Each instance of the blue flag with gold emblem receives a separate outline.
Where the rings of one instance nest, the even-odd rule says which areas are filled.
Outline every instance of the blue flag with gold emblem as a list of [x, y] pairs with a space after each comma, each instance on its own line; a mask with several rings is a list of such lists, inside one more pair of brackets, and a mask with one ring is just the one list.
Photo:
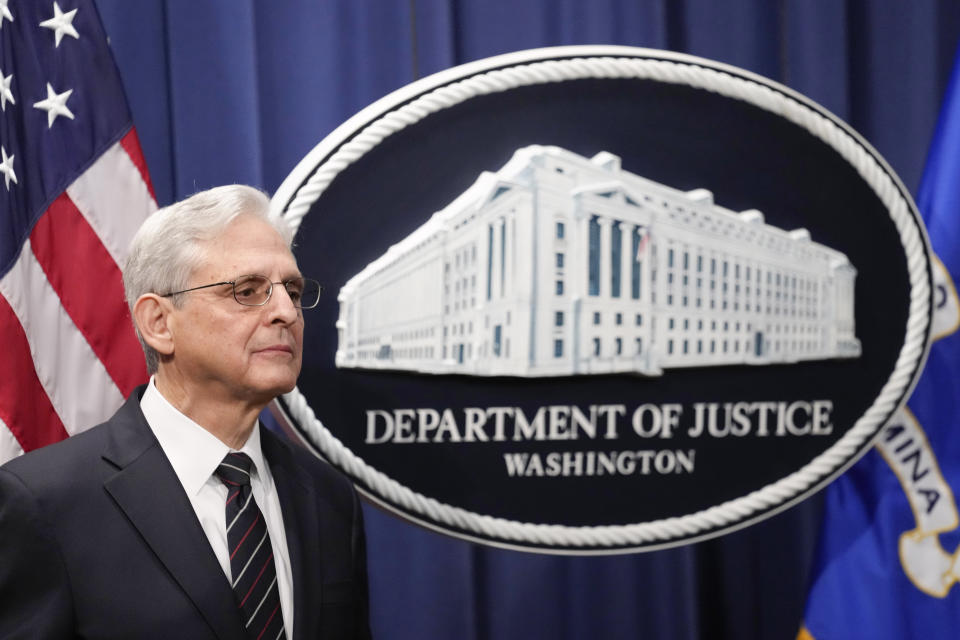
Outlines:
[[930, 356], [906, 409], [897, 413], [882, 431], [875, 448], [826, 490], [824, 521], [803, 624], [797, 640], [869, 639], [874, 640], [933, 640], [960, 637], [960, 521], [955, 493], [960, 493], [960, 306], [953, 283], [960, 275], [960, 57], [955, 63], [917, 200], [938, 259], [934, 261], [935, 306]]

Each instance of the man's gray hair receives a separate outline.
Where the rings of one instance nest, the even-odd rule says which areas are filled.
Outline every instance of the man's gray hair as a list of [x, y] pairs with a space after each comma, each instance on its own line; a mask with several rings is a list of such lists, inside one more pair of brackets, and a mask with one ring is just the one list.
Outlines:
[[[147, 218], [132, 241], [129, 255], [123, 269], [123, 277], [126, 299], [132, 314], [133, 306], [139, 297], [147, 293], [163, 294], [188, 288], [189, 278], [205, 257], [203, 243], [218, 237], [238, 216], [249, 215], [263, 219], [276, 229], [287, 244], [291, 244], [293, 232], [283, 218], [271, 215], [267, 196], [255, 188], [242, 185], [226, 185], [198, 193], [186, 199], [159, 210]], [[159, 354], [145, 342], [137, 328], [137, 335], [143, 348], [149, 373], [156, 373], [159, 362]], [[173, 296], [173, 304], [180, 306], [182, 296]]]

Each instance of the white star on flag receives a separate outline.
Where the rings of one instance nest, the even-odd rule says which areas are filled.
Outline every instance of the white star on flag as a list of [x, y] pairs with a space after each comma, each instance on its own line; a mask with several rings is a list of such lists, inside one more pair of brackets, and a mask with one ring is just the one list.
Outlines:
[[72, 89], [66, 91], [60, 94], [56, 93], [48, 81], [47, 86], [47, 98], [34, 104], [34, 108], [47, 111], [48, 115], [48, 128], [52, 128], [54, 122], [58, 116], [62, 115], [74, 120], [74, 115], [65, 104], [72, 93]]
[[[8, 76], [3, 76], [0, 74], [2, 81], [0, 81], [0, 110], [5, 111], [5, 107], [7, 102], [15, 105], [16, 103], [12, 94], [11, 85], [13, 77], [13, 73]], [[2, 24], [2, 19], [0, 19], [0, 24]]]
[[4, 147], [0, 146], [0, 154], [2, 154], [2, 162], [0, 162], [0, 173], [3, 173], [6, 188], [9, 192], [9, 186], [11, 179], [16, 185], [18, 182], [13, 167], [14, 156], [12, 155], [8, 157]]
[[8, 7], [9, 0], [0, 0], [0, 29], [2, 29], [3, 24], [3, 20], [6, 19], [13, 22], [13, 17]]
[[[54, 17], [40, 23], [41, 26], [55, 31], [55, 47], [58, 47], [64, 35], [69, 35], [79, 40], [79, 34], [72, 25], [72, 21], [75, 16], [77, 9], [72, 10], [64, 14], [58, 5], [55, 1], [53, 4], [54, 13]], [[3, 19], [0, 19], [1, 24]]]

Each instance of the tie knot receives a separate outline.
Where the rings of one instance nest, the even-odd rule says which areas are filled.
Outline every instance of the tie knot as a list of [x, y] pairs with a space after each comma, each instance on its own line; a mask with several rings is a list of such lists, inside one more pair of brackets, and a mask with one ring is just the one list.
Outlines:
[[253, 466], [253, 462], [249, 456], [243, 453], [238, 453], [232, 452], [227, 454], [214, 473], [226, 484], [234, 486], [250, 485], [250, 473]]

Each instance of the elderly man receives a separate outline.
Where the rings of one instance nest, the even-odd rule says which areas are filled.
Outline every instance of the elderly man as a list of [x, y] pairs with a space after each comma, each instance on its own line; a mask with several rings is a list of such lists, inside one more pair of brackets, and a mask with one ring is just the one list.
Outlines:
[[364, 537], [361, 508], [351, 484], [325, 464], [260, 428], [257, 417], [270, 400], [294, 387], [301, 365], [304, 309], [317, 305], [320, 284], [302, 275], [289, 249], [290, 235], [283, 222], [269, 216], [266, 196], [250, 187], [230, 186], [205, 191], [153, 214], [135, 237], [124, 273], [126, 294], [152, 377], [110, 420], [68, 440], [17, 458], [0, 469], [0, 638], [263, 638], [369, 638]]

